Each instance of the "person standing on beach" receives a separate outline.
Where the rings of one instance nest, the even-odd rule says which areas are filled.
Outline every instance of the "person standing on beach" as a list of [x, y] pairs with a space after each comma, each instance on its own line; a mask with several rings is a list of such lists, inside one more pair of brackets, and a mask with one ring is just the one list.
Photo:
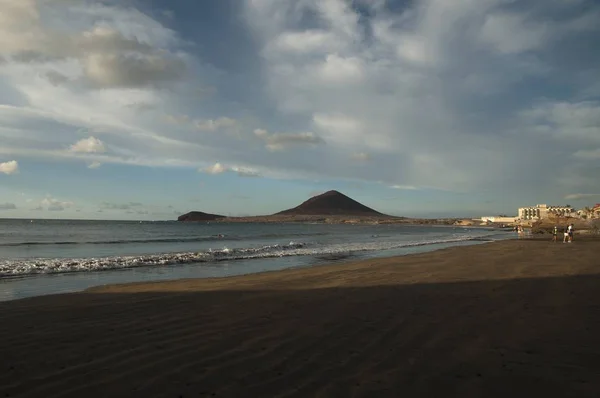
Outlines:
[[568, 228], [568, 242], [571, 243], [572, 243], [573, 240], [574, 226], [573, 224], [570, 224]]
[[568, 228], [565, 228], [564, 231], [563, 243], [566, 243], [568, 239], [569, 235]]
[[553, 242], [557, 242], [557, 238], [558, 230], [557, 226], [554, 226], [552, 233], [553, 235], [552, 240]]

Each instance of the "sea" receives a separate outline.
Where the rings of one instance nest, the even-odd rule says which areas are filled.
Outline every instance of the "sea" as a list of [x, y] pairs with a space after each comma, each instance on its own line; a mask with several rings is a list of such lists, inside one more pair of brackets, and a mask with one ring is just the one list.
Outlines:
[[192, 278], [212, 278], [319, 265], [354, 260], [419, 253], [453, 246], [477, 244], [510, 238], [514, 234], [503, 230], [481, 227], [403, 225], [399, 224], [366, 225], [302, 223], [205, 223], [166, 221], [113, 221], [0, 219], [0, 301], [52, 294], [80, 291], [90, 287], [107, 284]]

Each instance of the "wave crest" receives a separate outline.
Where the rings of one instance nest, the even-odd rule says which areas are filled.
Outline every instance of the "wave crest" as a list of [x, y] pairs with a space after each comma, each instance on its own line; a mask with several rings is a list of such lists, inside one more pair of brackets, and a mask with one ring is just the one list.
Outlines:
[[0, 278], [4, 278], [40, 274], [111, 270], [149, 266], [174, 266], [184, 264], [188, 264], [252, 259], [310, 255], [317, 256], [328, 256], [359, 252], [396, 249], [410, 247], [469, 241], [489, 241], [493, 235], [487, 236], [466, 236], [435, 240], [406, 242], [399, 243], [391, 242], [371, 242], [323, 245], [298, 242], [292, 242], [282, 245], [270, 245], [259, 247], [240, 248], [232, 249], [227, 248], [197, 252], [171, 253], [133, 256], [119, 256], [96, 258], [48, 259], [43, 258], [20, 260], [0, 260]]

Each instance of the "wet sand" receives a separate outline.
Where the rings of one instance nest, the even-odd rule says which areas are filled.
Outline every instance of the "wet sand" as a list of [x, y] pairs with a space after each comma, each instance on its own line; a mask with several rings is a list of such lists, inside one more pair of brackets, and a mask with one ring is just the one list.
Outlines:
[[106, 286], [80, 293], [39, 297], [0, 303], [0, 397], [354, 397], [446, 396], [475, 397], [600, 397], [600, 240], [588, 238], [565, 244], [539, 240], [506, 241], [474, 246], [452, 248], [423, 254], [211, 280], [190, 280]]

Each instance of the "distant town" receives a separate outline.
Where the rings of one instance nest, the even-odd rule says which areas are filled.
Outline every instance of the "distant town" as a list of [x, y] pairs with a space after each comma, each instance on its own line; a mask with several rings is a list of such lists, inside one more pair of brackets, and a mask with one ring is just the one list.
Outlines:
[[496, 216], [485, 216], [481, 217], [481, 222], [489, 224], [523, 224], [527, 225], [539, 221], [550, 220], [560, 222], [560, 220], [575, 219], [583, 220], [600, 219], [600, 202], [591, 207], [585, 207], [578, 210], [569, 205], [559, 206], [549, 206], [546, 204], [538, 204], [534, 206], [519, 208], [516, 216], [508, 216], [504, 215]]

